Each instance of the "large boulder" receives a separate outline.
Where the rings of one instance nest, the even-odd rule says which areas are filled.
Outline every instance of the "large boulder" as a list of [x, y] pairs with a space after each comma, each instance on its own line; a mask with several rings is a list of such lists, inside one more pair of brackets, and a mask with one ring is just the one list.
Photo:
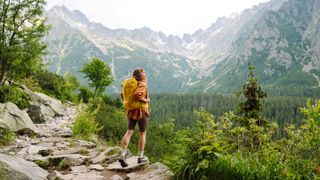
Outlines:
[[7, 180], [43, 180], [47, 178], [48, 172], [44, 170], [35, 164], [35, 163], [27, 161], [23, 159], [9, 156], [4, 154], [0, 154], [0, 179]]
[[4, 104], [0, 104], [0, 126], [5, 128], [9, 128], [12, 131], [16, 132], [20, 134], [26, 134], [24, 133], [32, 134], [36, 132], [36, 128], [26, 111], [21, 110], [14, 104], [10, 102], [8, 102]]
[[49, 107], [53, 110], [55, 115], [57, 116], [61, 116], [65, 115], [65, 111], [61, 102], [61, 101], [46, 95], [38, 92], [25, 91], [28, 92], [30, 97], [30, 101], [34, 104], [44, 104], [44, 105]]
[[30, 107], [29, 105], [28, 113], [30, 117], [34, 123], [44, 123], [50, 120], [55, 116], [55, 112], [52, 109], [52, 108], [47, 105], [36, 102], [30, 102]]

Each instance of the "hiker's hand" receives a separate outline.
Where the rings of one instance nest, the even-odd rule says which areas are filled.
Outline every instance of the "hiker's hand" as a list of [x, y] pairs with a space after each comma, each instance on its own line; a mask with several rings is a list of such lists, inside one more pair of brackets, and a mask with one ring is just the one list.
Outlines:
[[147, 98], [146, 101], [148, 104], [150, 102], [150, 98]]

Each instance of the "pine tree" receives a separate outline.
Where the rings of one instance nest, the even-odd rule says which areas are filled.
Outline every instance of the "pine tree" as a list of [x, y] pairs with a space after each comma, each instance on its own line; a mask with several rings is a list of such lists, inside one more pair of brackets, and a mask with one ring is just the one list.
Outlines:
[[236, 93], [238, 97], [242, 95], [245, 97], [245, 101], [240, 103], [238, 109], [238, 113], [243, 116], [242, 121], [245, 121], [242, 123], [248, 124], [248, 120], [251, 118], [256, 119], [257, 125], [262, 125], [266, 122], [261, 118], [261, 114], [263, 110], [263, 108], [262, 99], [266, 97], [267, 97], [267, 93], [263, 91], [262, 90], [257, 79], [254, 76], [253, 69], [254, 71], [255, 67], [250, 65], [250, 62], [248, 65], [248, 76], [247, 81], [246, 83], [242, 85], [242, 89]]

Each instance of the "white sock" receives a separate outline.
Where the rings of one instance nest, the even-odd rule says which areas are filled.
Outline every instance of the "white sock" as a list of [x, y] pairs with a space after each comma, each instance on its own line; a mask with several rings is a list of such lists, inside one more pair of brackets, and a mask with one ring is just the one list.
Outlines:
[[144, 153], [144, 151], [143, 150], [139, 152], [139, 157], [143, 157]]
[[124, 156], [126, 155], [126, 149], [121, 149], [121, 155]]

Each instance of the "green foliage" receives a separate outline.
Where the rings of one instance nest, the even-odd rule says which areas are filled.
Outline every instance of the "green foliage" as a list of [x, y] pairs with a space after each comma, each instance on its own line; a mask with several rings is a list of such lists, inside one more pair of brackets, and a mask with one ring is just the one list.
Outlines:
[[[307, 107], [302, 109], [306, 117], [302, 125], [298, 127], [288, 124], [286, 130], [288, 136], [278, 139], [274, 138], [275, 132], [280, 130], [277, 124], [273, 122], [262, 126], [258, 126], [255, 119], [249, 119], [248, 126], [239, 126], [235, 120], [238, 117], [231, 113], [227, 113], [218, 120], [214, 120], [210, 114], [203, 111], [199, 111], [197, 121], [193, 130], [187, 130], [181, 141], [185, 141], [185, 146], [186, 152], [179, 155], [180, 161], [170, 162], [178, 165], [173, 168], [175, 171], [175, 178], [180, 179], [316, 179], [320, 177], [319, 169], [320, 155], [320, 127], [319, 125], [320, 107], [319, 100], [312, 106], [309, 100]], [[260, 144], [257, 148], [255, 139], [259, 139]]]
[[42, 149], [44, 150], [39, 150], [38, 153], [39, 155], [44, 156], [48, 156], [53, 154], [53, 150], [51, 149]]
[[46, 70], [40, 70], [35, 73], [31, 74], [28, 78], [30, 80], [25, 80], [21, 82], [30, 82], [26, 84], [28, 88], [32, 89], [34, 85], [37, 85], [41, 91], [42, 92], [50, 96], [54, 96], [62, 101], [70, 100], [68, 101], [75, 101], [76, 99], [75, 92], [79, 86], [79, 83], [75, 76], [70, 73], [68, 73], [63, 77], [57, 74], [50, 72]]
[[35, 163], [40, 167], [47, 170], [50, 168], [50, 164], [49, 161], [45, 160], [35, 160], [34, 163]]
[[79, 154], [86, 156], [89, 155], [90, 151], [87, 149], [81, 149], [79, 152]]
[[63, 78], [65, 82], [64, 86], [63, 84], [64, 91], [67, 95], [67, 99], [74, 101], [76, 100], [75, 91], [79, 88], [80, 84], [77, 78], [71, 73], [69, 72], [65, 74]]
[[[226, 112], [235, 110], [240, 102], [244, 101], [244, 97], [238, 98], [235, 96], [230, 96], [214, 94], [151, 94], [152, 101], [150, 104], [152, 121], [161, 122], [170, 118], [175, 119], [175, 124], [177, 129], [182, 129], [186, 127], [193, 127], [195, 122], [196, 116], [194, 112], [200, 108], [204, 109], [216, 117], [222, 116]], [[269, 97], [263, 100], [264, 107], [263, 112], [261, 115], [263, 119], [270, 121], [276, 121], [281, 129], [285, 127], [286, 123], [301, 124], [304, 115], [299, 111], [300, 107], [304, 106], [307, 98], [299, 97]], [[282, 137], [286, 134], [282, 131], [278, 131], [276, 136]]]
[[115, 144], [116, 144], [120, 141], [127, 129], [127, 121], [125, 112], [121, 109], [115, 107], [105, 103], [106, 102], [101, 102], [101, 103], [96, 119], [97, 123], [102, 127], [102, 131], [100, 133], [106, 140]]
[[15, 138], [15, 134], [7, 128], [1, 127], [0, 128], [0, 146], [8, 145], [13, 142]]
[[107, 104], [113, 106], [117, 108], [122, 108], [123, 106], [122, 102], [121, 102], [120, 98], [113, 98], [109, 96], [105, 95], [101, 95], [102, 99], [106, 105]]
[[2, 0], [0, 3], [0, 30], [0, 57], [1, 61], [0, 66], [0, 86], [7, 80], [13, 80], [17, 81], [29, 73], [39, 69], [42, 64], [41, 56], [43, 55], [46, 46], [41, 40], [42, 37], [46, 35], [50, 27], [45, 24], [44, 8], [45, 2], [44, 0], [26, 0], [16, 1]]
[[2, 85], [4, 86], [0, 87], [0, 103], [2, 103], [11, 102], [15, 104], [21, 109], [25, 109], [29, 107], [29, 97], [23, 90], [16, 86]]
[[[176, 142], [177, 136], [177, 131], [175, 129], [174, 119], [169, 119], [160, 123], [155, 121], [149, 122], [148, 127], [147, 133], [147, 137], [145, 149], [146, 154], [147, 154], [151, 161], [156, 162], [162, 162], [167, 164], [176, 157], [175, 155], [183, 149], [182, 149], [178, 147]], [[136, 143], [138, 143], [138, 139], [137, 137]]]
[[257, 80], [254, 76], [253, 71], [254, 67], [249, 64], [248, 65], [248, 70], [249, 70], [247, 82], [242, 86], [242, 90], [240, 90], [237, 94], [238, 98], [241, 94], [245, 97], [245, 102], [240, 103], [239, 105], [239, 109], [238, 111], [241, 116], [242, 114], [244, 118], [241, 118], [242, 123], [247, 124], [249, 119], [253, 118], [258, 120], [257, 124], [262, 125], [263, 122], [260, 115], [263, 109], [262, 100], [263, 98], [267, 97], [267, 94], [261, 90], [261, 88]]
[[42, 92], [42, 89], [40, 85], [37, 80], [30, 76], [28, 77], [26, 77], [21, 80], [20, 79], [20, 83], [24, 85], [29, 89], [34, 92]]
[[87, 86], [83, 86], [79, 88], [78, 100], [81, 101], [81, 99], [84, 103], [88, 103], [89, 102], [92, 97], [93, 99], [93, 92], [91, 91], [90, 90]]
[[84, 73], [85, 76], [84, 77], [89, 79], [89, 81], [92, 81], [89, 84], [90, 87], [94, 88], [94, 93], [93, 98], [100, 95], [105, 91], [106, 86], [110, 85], [112, 81], [111, 72], [111, 68], [103, 61], [98, 58], [94, 58], [88, 63], [84, 64], [83, 68], [79, 71], [83, 73]]
[[93, 104], [90, 103], [86, 109], [82, 110], [82, 112], [76, 117], [72, 127], [73, 136], [76, 138], [78, 138], [86, 140], [91, 140], [95, 134], [96, 135], [101, 129], [98, 125], [96, 121], [96, 115], [99, 110], [99, 106], [95, 109], [93, 109]]

